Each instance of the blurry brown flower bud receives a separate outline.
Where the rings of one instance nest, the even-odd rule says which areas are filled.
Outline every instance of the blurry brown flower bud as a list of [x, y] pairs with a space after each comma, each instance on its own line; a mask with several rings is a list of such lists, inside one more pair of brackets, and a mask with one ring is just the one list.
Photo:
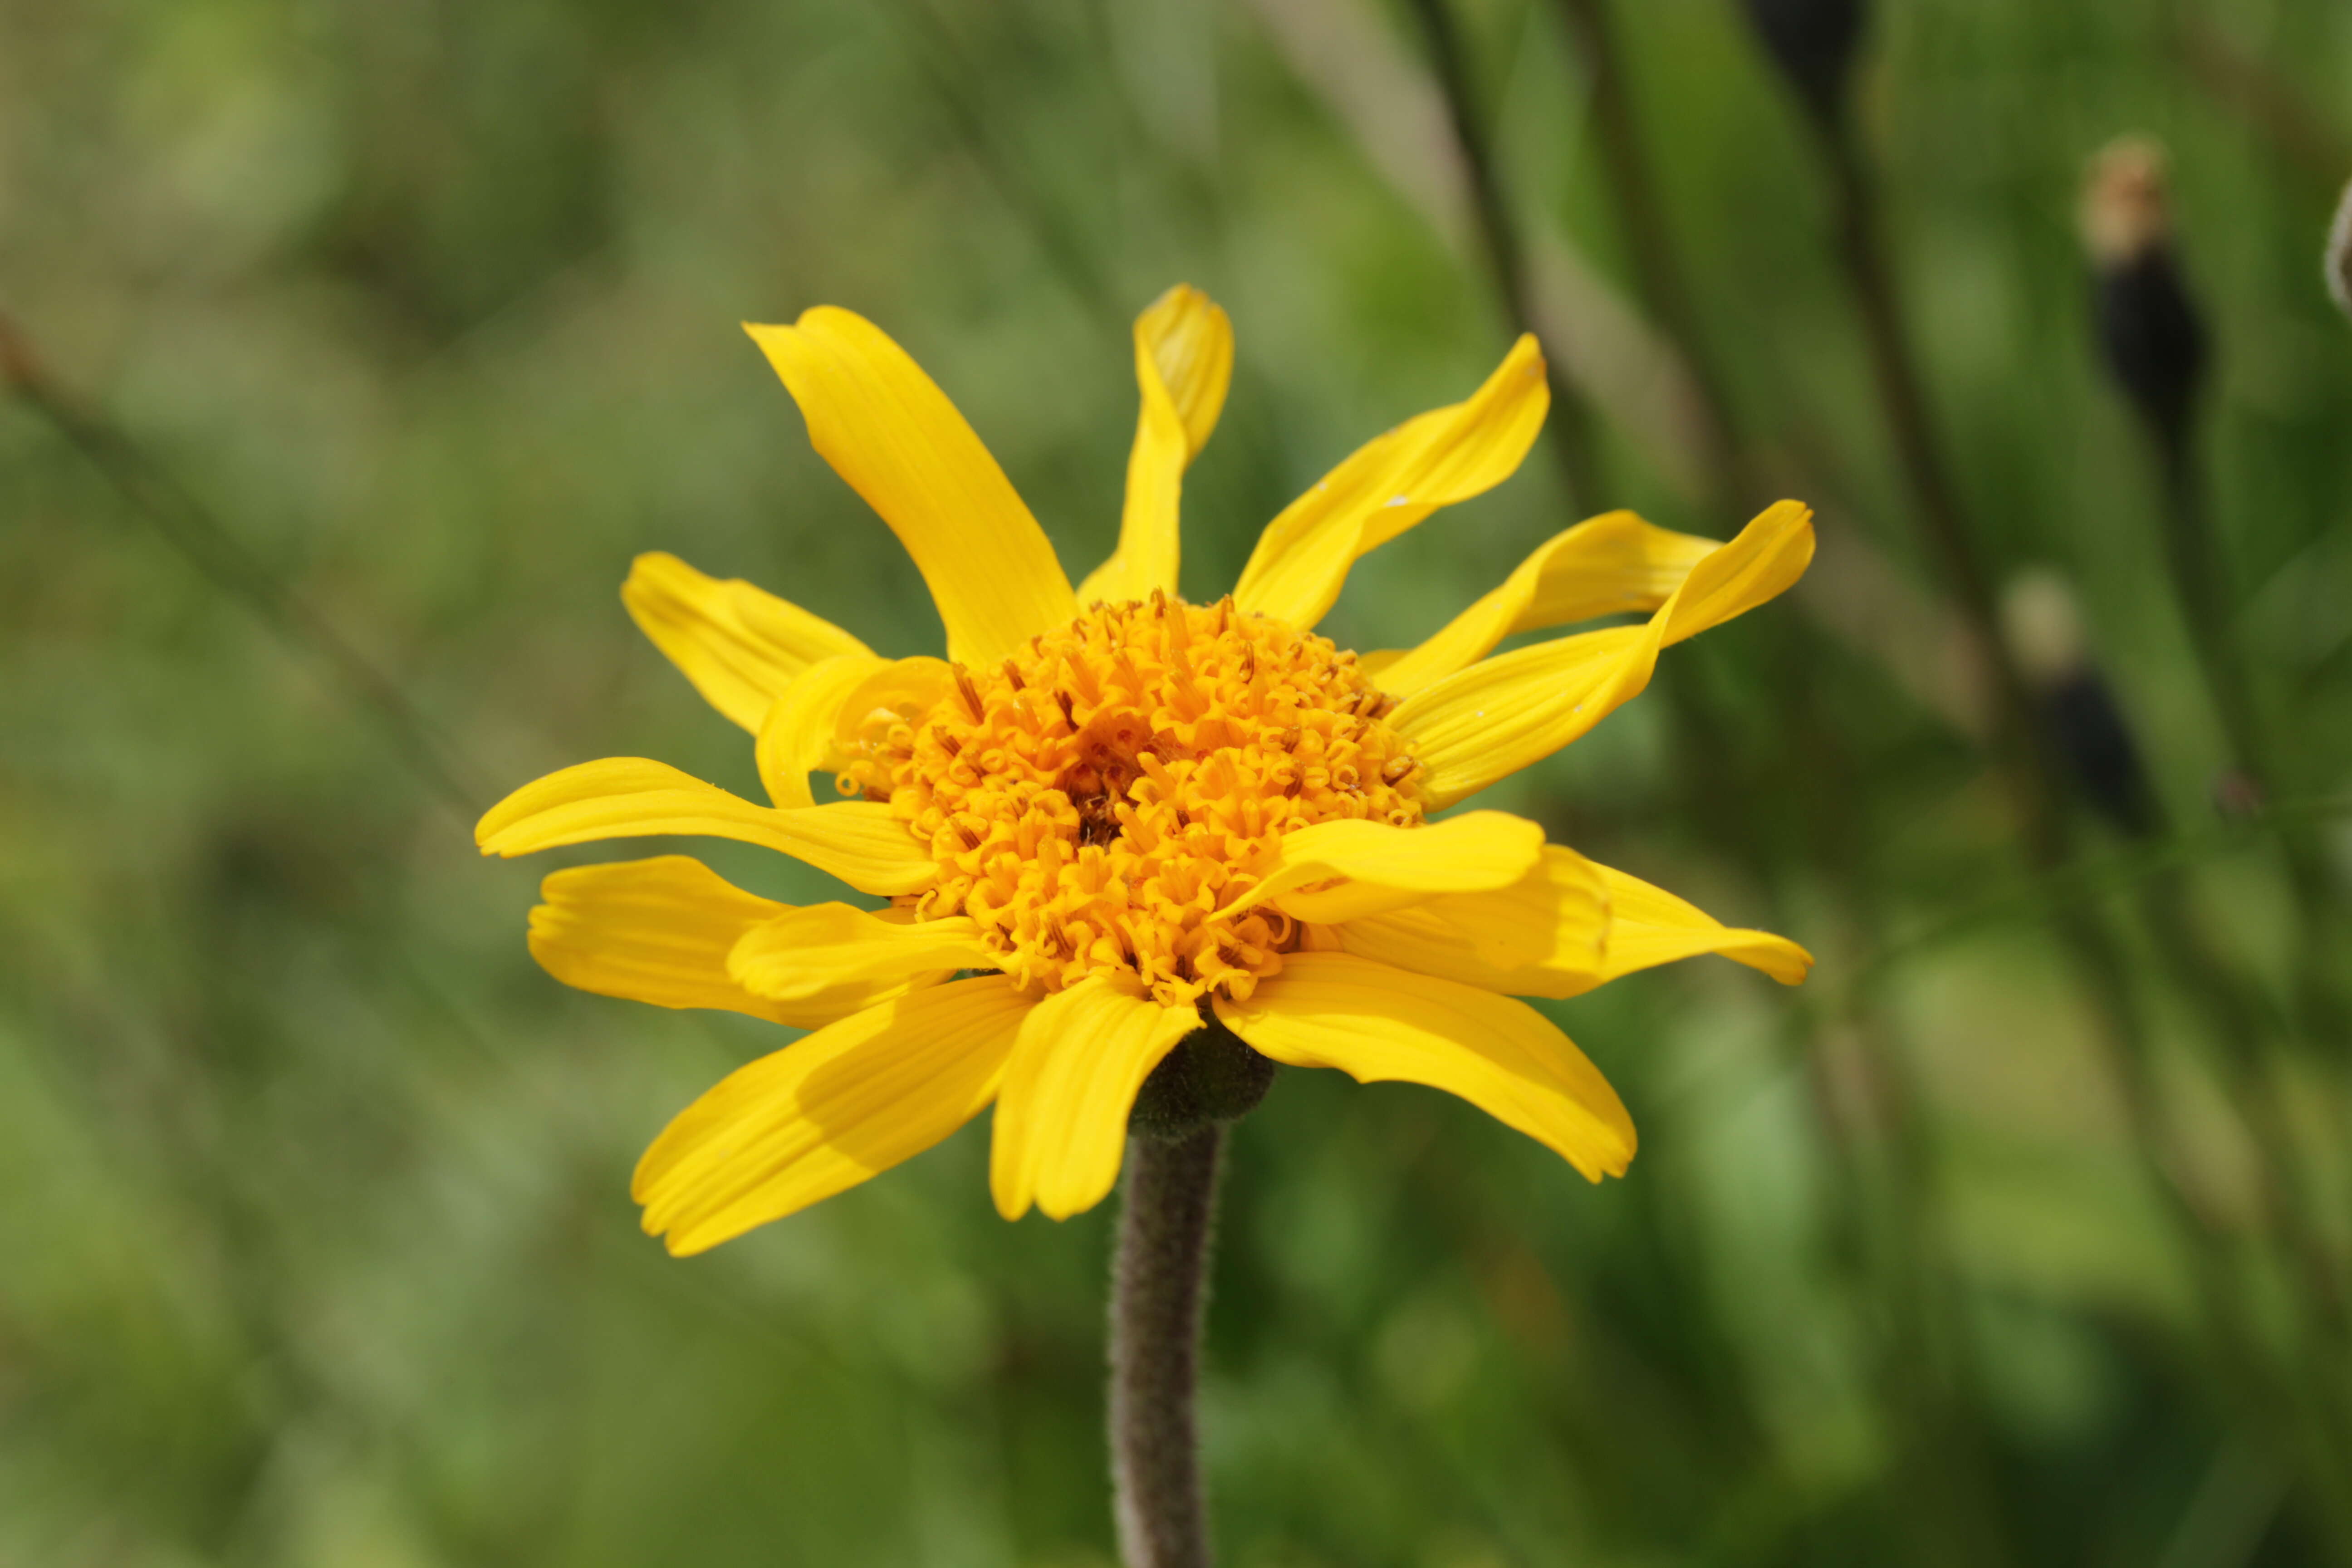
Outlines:
[[2095, 327], [2101, 351], [2111, 373], [2167, 446], [2178, 451], [2184, 445], [2206, 365], [2206, 335], [2174, 256], [2165, 153], [2159, 144], [2145, 137], [2125, 137], [2104, 148], [2090, 163], [2082, 202], [2080, 228], [2094, 272]]
[[2017, 664], [2031, 686], [2051, 747], [2086, 801], [2117, 828], [2135, 837], [2147, 835], [2158, 826], [2155, 801], [2128, 723], [2105, 679], [2090, 657], [2074, 597], [2060, 576], [2043, 569], [2021, 574], [2005, 590], [2000, 608], [2002, 634]]
[[0, 312], [0, 388], [14, 392], [37, 386], [41, 379], [38, 364], [29, 342], [5, 312]]
[[2001, 635], [2020, 671], [2035, 689], [2046, 689], [2076, 672], [2088, 662], [2086, 642], [2076, 601], [2063, 579], [2053, 571], [2038, 567], [2020, 574], [2005, 589], [1999, 607]]
[[2222, 773], [2213, 781], [2212, 796], [2216, 811], [2225, 820], [2237, 825], [2252, 822], [2260, 816], [2265, 808], [2264, 795], [2258, 783], [2242, 770], [2231, 769]]
[[2348, 184], [2336, 213], [2326, 254], [2326, 275], [2330, 292], [2340, 309], [2352, 316], [2352, 184]]
[[1765, 48], [1812, 112], [1826, 125], [1842, 119], [1849, 76], [1865, 20], [1865, 0], [1746, 0], [1749, 18]]
[[2116, 138], [2093, 156], [2087, 167], [2079, 217], [2084, 243], [2095, 267], [2103, 270], [2132, 262], [2150, 249], [2169, 245], [2172, 229], [2168, 193], [2168, 158], [2160, 142], [2137, 134]]

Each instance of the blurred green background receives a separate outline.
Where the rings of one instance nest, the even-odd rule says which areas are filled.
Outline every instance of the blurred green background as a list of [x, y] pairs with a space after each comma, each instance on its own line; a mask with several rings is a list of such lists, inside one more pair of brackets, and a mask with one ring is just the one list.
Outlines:
[[[1079, 574], [1110, 549], [1134, 413], [1129, 319], [1179, 279], [1230, 309], [1240, 356], [1224, 424], [1187, 481], [1187, 593], [1222, 593], [1265, 519], [1368, 436], [1472, 388], [1508, 342], [1413, 11], [1369, 0], [0, 0], [0, 303], [53, 386], [138, 445], [96, 464], [31, 400], [0, 401], [0, 1553], [8, 1565], [1108, 1564], [1100, 1321], [1112, 1205], [1063, 1226], [993, 1215], [982, 1124], [858, 1191], [688, 1263], [639, 1235], [626, 1173], [665, 1120], [774, 1031], [567, 992], [530, 963], [521, 936], [540, 875], [610, 851], [484, 863], [466, 808], [571, 761], [645, 754], [756, 794], [750, 745], [635, 635], [615, 595], [633, 554], [658, 548], [792, 596], [894, 655], [935, 650], [937, 618], [890, 536], [809, 450], [798, 414], [736, 324], [838, 302], [883, 323], [958, 400]], [[2343, 1561], [2307, 1429], [2352, 1415], [2336, 1360], [2312, 1360], [2261, 1215], [2254, 1138], [2134, 913], [2152, 858], [2090, 825], [2082, 877], [2032, 874], [1963, 712], [1832, 237], [1829, 187], [1801, 111], [1730, 0], [1620, 0], [1617, 30], [1697, 322], [1757, 471], [1821, 508], [1822, 560], [1807, 590], [1669, 656], [1661, 689], [1484, 801], [1822, 958], [1801, 994], [1717, 960], [1643, 974], [1553, 1010], [1625, 1094], [1643, 1135], [1630, 1177], [1591, 1189], [1544, 1151], [1438, 1093], [1292, 1071], [1235, 1138], [1212, 1315], [1205, 1449], [1225, 1560], [1241, 1567], [2003, 1563], [2213, 1568]], [[2352, 774], [2352, 336], [2319, 289], [2319, 237], [2352, 154], [2352, 9], [2296, 0], [1909, 0], [1879, 7], [1859, 70], [1858, 110], [1947, 453], [1998, 572], [2063, 571], [2178, 830], [2188, 918], [2274, 998], [2294, 914], [2263, 832], [2231, 830], [2209, 805], [2223, 747], [2162, 571], [2147, 454], [2095, 359], [2074, 206], [2085, 157], [2129, 129], [2170, 143], [2183, 258], [2218, 351], [2208, 446], [2235, 605], [2342, 906], [2348, 845], [2328, 805]], [[1471, 105], [1570, 342], [1553, 348], [1598, 397], [1608, 504], [1722, 537], [1746, 516], [1693, 482], [1587, 112], [1591, 75], [1552, 0], [1458, 0]], [[2240, 1398], [2044, 917], [2062, 900], [2116, 930], [2185, 1159], [2173, 1173], [2218, 1230], [2267, 1378], [2306, 1395], [2301, 1418]], [[1362, 648], [1418, 639], [1576, 516], [1545, 447], [1513, 481], [1367, 559], [1324, 630]], [[2347, 1232], [2343, 1056], [2293, 1058], [2294, 1146], [2340, 1282]], [[315, 609], [445, 737], [459, 790], [441, 792], [308, 634], [250, 613], [282, 589]], [[689, 846], [748, 888], [806, 899], [822, 879], [734, 847]], [[176, 534], [143, 472], [174, 475], [250, 559]]]

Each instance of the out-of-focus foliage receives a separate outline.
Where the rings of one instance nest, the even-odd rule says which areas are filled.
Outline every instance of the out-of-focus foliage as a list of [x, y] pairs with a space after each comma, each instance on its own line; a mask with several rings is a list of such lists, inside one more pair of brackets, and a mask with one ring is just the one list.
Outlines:
[[[1342, 12], [1416, 62], [1408, 19], [1357, 0], [1240, 4], [532, 0], [0, 0], [0, 310], [445, 729], [480, 800], [572, 760], [641, 753], [754, 792], [751, 746], [633, 632], [615, 596], [631, 555], [657, 548], [792, 595], [895, 655], [935, 648], [936, 617], [888, 534], [809, 451], [797, 414], [735, 324], [839, 302], [898, 334], [962, 405], [1079, 573], [1110, 548], [1133, 410], [1127, 318], [1172, 281], [1202, 285], [1232, 310], [1241, 357], [1223, 426], [1187, 481], [1187, 590], [1222, 592], [1262, 521], [1364, 437], [1474, 386], [1507, 340], [1484, 270], [1433, 229], [1300, 62], [1300, 37]], [[638, 1236], [626, 1173], [664, 1120], [773, 1031], [565, 992], [528, 960], [521, 920], [545, 869], [476, 858], [467, 813], [434, 794], [315, 655], [270, 636], [26, 406], [0, 405], [0, 1563], [1100, 1565], [1110, 1559], [1099, 1393], [1108, 1207], [1066, 1225], [997, 1221], [985, 1193], [985, 1122], [869, 1186], [688, 1264]], [[2324, 1560], [2288, 1467], [2210, 1376], [2183, 1261], [2153, 1198], [1980, 761], [1863, 642], [1831, 639], [1794, 692], [1788, 653], [1813, 611], [1792, 600], [1672, 653], [1661, 689], [1496, 796], [1589, 852], [1814, 946], [1822, 966], [1801, 994], [1717, 962], [1644, 974], [1556, 1009], [1633, 1106], [1644, 1145], [1629, 1178], [1594, 1190], [1538, 1148], [1436, 1094], [1291, 1072], [1236, 1138], [1213, 1311], [1207, 1458], [1226, 1558], [1240, 1567], [1995, 1562], [2210, 1568]], [[2063, 569], [2190, 853], [2198, 919], [2268, 975], [2289, 915], [2263, 842], [2221, 834], [2207, 803], [2221, 747], [2162, 576], [2145, 452], [2093, 362], [2072, 208], [2083, 158], [2119, 130], [2152, 130], [2173, 147], [2183, 253], [2219, 356], [2210, 445], [2239, 604], [2304, 799], [2342, 791], [2352, 764], [2352, 343], [2315, 266], [2334, 189], [2352, 165], [2352, 11], [2255, 0], [1923, 0], [1878, 7], [1860, 101], [1948, 446], [2000, 569]], [[1779, 486], [1822, 507], [1824, 567], [1866, 542], [1924, 588], [1802, 121], [1727, 0], [1616, 6], [1666, 206], [1737, 410]], [[1583, 74], [1549, 4], [1478, 0], [1461, 7], [1514, 200], [1632, 292], [1585, 125]], [[1543, 448], [1517, 479], [1366, 561], [1326, 629], [1367, 648], [1423, 636], [1570, 518]], [[2245, 1138], [2157, 963], [2136, 956], [2204, 1198], [2241, 1234], [2254, 1205]], [[1612, 426], [1608, 503], [1721, 536], [1743, 520], [1685, 503]], [[2338, 1260], [2352, 1169], [2321, 1135], [2344, 1083], [2312, 1067], [2298, 1101]], [[709, 857], [746, 887], [798, 898], [822, 879], [723, 847]], [[1855, 771], [1828, 779], [1824, 723]]]

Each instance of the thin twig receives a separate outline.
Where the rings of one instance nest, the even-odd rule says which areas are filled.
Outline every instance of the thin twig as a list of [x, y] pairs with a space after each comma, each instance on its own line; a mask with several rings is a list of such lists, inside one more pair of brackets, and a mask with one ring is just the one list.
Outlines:
[[430, 721], [419, 712], [397, 684], [342, 637], [329, 616], [283, 581], [116, 421], [73, 396], [50, 375], [20, 327], [0, 315], [0, 383], [47, 421], [114, 485], [134, 511], [208, 582], [248, 610], [287, 645], [322, 662], [374, 721], [394, 750], [442, 802], [470, 824], [479, 814], [483, 795], [467, 783], [470, 773]]
[[[1835, 187], [1839, 255], [1860, 315], [1874, 379], [1927, 548], [1951, 589], [1963, 618], [1969, 651], [1994, 700], [1998, 755], [2029, 863], [2044, 873], [2064, 868], [2074, 853], [2059, 768], [2039, 727], [2026, 679], [2000, 637], [1991, 575], [1976, 544], [1929, 416], [1925, 390], [1883, 245], [1875, 189], [1848, 121], [1821, 127]], [[2095, 910], [2061, 906], [2050, 918], [2093, 1004], [2099, 1050], [2123, 1100], [2133, 1145], [2172, 1225], [2185, 1245], [2214, 1363], [2249, 1415], [2298, 1424], [2312, 1449], [2315, 1479], [2326, 1473], [2336, 1444], [2312, 1430], [2311, 1406], [2297, 1388], [2281, 1389], [2266, 1373], [2221, 1226], [2189, 1184], [2183, 1136], [2155, 1078], [2147, 1019], [2118, 945]], [[2321, 1497], [2322, 1508], [2334, 1514], [2334, 1499]]]
[[1560, 13], [1590, 74], [1591, 107], [1601, 160], [1633, 265], [1635, 288], [1647, 312], [1678, 350], [1696, 395], [1696, 444], [1702, 456], [1712, 505], [1742, 506], [1761, 500], [1737, 437], [1725, 382], [1699, 329], [1696, 301], [1656, 185], [1607, 0], [1558, 0]]
[[[2005, 1561], [1979, 1443], [1948, 1381], [1934, 1375], [1939, 1350], [1966, 1342], [1947, 1320], [1948, 1258], [1935, 1191], [1936, 1171], [1906, 1049], [1884, 1009], [1852, 995], [1841, 1021], [1861, 1039], [1873, 1072], [1872, 1122], [1887, 1147], [1882, 1170], [1867, 1164], [1830, 1083], [1832, 1010], [1816, 999], [1795, 1033], [1801, 1064], [1814, 1085], [1813, 1108], [1824, 1148], [1844, 1174], [1831, 1191], [1834, 1219], [1863, 1243], [1888, 1317], [1885, 1342], [1874, 1360], [1876, 1387], [1893, 1426], [1920, 1434], [1905, 1447], [1904, 1476], [1924, 1505], [1916, 1510], [1923, 1560]], [[1712, 510], [1744, 509], [1766, 500], [1742, 440], [1660, 194], [1609, 0], [1558, 0], [1559, 15], [1588, 75], [1599, 157], [1644, 306], [1688, 367], [1698, 405], [1694, 420]], [[1819, 858], [1853, 930], [1880, 930], [1880, 907], [1850, 832], [1857, 767], [1844, 739], [1820, 707], [1819, 653], [1809, 626], [1800, 626], [1779, 640], [1786, 722], [1806, 761]], [[1672, 678], [1661, 682], [1699, 777], [1713, 777], [1720, 729], [1694, 681]], [[1699, 815], [1783, 907], [1760, 833], [1744, 813], [1712, 809]], [[1875, 1184], [1886, 1210], [1871, 1225], [1865, 1200]]]
[[[1431, 60], [1465, 161], [1482, 247], [1507, 310], [1518, 330], [1528, 330], [1537, 318], [1528, 253], [1501, 184], [1492, 142], [1471, 85], [1463, 40], [1446, 0], [1412, 0], [1430, 48]], [[1564, 374], [1557, 355], [1546, 355], [1551, 397], [1550, 424], [1552, 447], [1572, 511], [1595, 510], [1606, 491], [1591, 410]]]
[[992, 130], [987, 106], [976, 100], [967, 84], [977, 77], [964, 67], [961, 43], [929, 0], [897, 0], [897, 10], [914, 41], [913, 57], [970, 156], [1003, 204], [1021, 218], [1052, 268], [1098, 326], [1115, 341], [1124, 341], [1128, 331], [1127, 315], [1066, 207], [1040, 186], [1019, 158], [1008, 153]]
[[[2170, 440], [2158, 437], [2168, 563], [2196, 653], [2238, 769], [2251, 780], [2265, 803], [2284, 786], [2284, 771], [2261, 715], [2206, 499], [2206, 489], [2189, 430]], [[2300, 1013], [2305, 1031], [2324, 1044], [2338, 1067], [2352, 1061], [2352, 1037], [2328, 951], [2339, 907], [2327, 868], [2311, 836], [2289, 826], [2279, 835], [2283, 861], [2298, 910], [2294, 967]]]

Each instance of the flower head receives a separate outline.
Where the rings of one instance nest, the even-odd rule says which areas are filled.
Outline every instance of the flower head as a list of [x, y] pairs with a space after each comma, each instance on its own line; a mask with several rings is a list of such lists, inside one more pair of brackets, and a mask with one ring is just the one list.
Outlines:
[[[777, 905], [679, 856], [556, 872], [531, 919], [531, 952], [567, 984], [668, 1006], [731, 1008], [815, 1032], [733, 1073], [674, 1121], [640, 1162], [635, 1191], [673, 1252], [696, 1252], [855, 1184], [936, 1142], [993, 1103], [992, 1188], [1001, 1213], [1083, 1211], [1115, 1184], [1134, 1100], [1152, 1068], [1210, 1016], [1272, 1061], [1444, 1088], [1549, 1145], [1591, 1179], [1622, 1172], [1635, 1149], [1631, 1118], [1601, 1076], [1555, 1026], [1516, 996], [1570, 996], [1636, 968], [1718, 952], [1794, 984], [1811, 959], [1783, 938], [1726, 928], [1675, 897], [1545, 841], [1539, 826], [1495, 811], [1432, 816], [1575, 739], [1645, 686], [1661, 648], [1737, 616], [1789, 586], [1811, 558], [1810, 513], [1782, 502], [1720, 546], [1612, 512], [1550, 539], [1499, 586], [1418, 647], [1358, 657], [1312, 632], [1360, 555], [1508, 476], [1532, 444], [1548, 406], [1541, 354], [1524, 338], [1471, 399], [1418, 416], [1362, 447], [1268, 525], [1233, 594], [1203, 606], [1177, 598], [1179, 482], [1221, 411], [1233, 359], [1225, 313], [1181, 286], [1138, 319], [1135, 353], [1142, 402], [1118, 552], [1073, 591], [1044, 534], [962, 416], [896, 343], [858, 316], [826, 307], [752, 332], [800, 405], [817, 449], [898, 533], [929, 585], [948, 633], [948, 658], [887, 659], [811, 612], [658, 554], [640, 558], [623, 593], [632, 616], [716, 707], [754, 735], [765, 806], [640, 758], [583, 763], [525, 786], [485, 816], [477, 834], [486, 854], [657, 833], [725, 837], [782, 850], [888, 904]], [[1626, 611], [1648, 619], [1488, 655], [1508, 635]], [[830, 773], [843, 799], [818, 803], [811, 774]]]

